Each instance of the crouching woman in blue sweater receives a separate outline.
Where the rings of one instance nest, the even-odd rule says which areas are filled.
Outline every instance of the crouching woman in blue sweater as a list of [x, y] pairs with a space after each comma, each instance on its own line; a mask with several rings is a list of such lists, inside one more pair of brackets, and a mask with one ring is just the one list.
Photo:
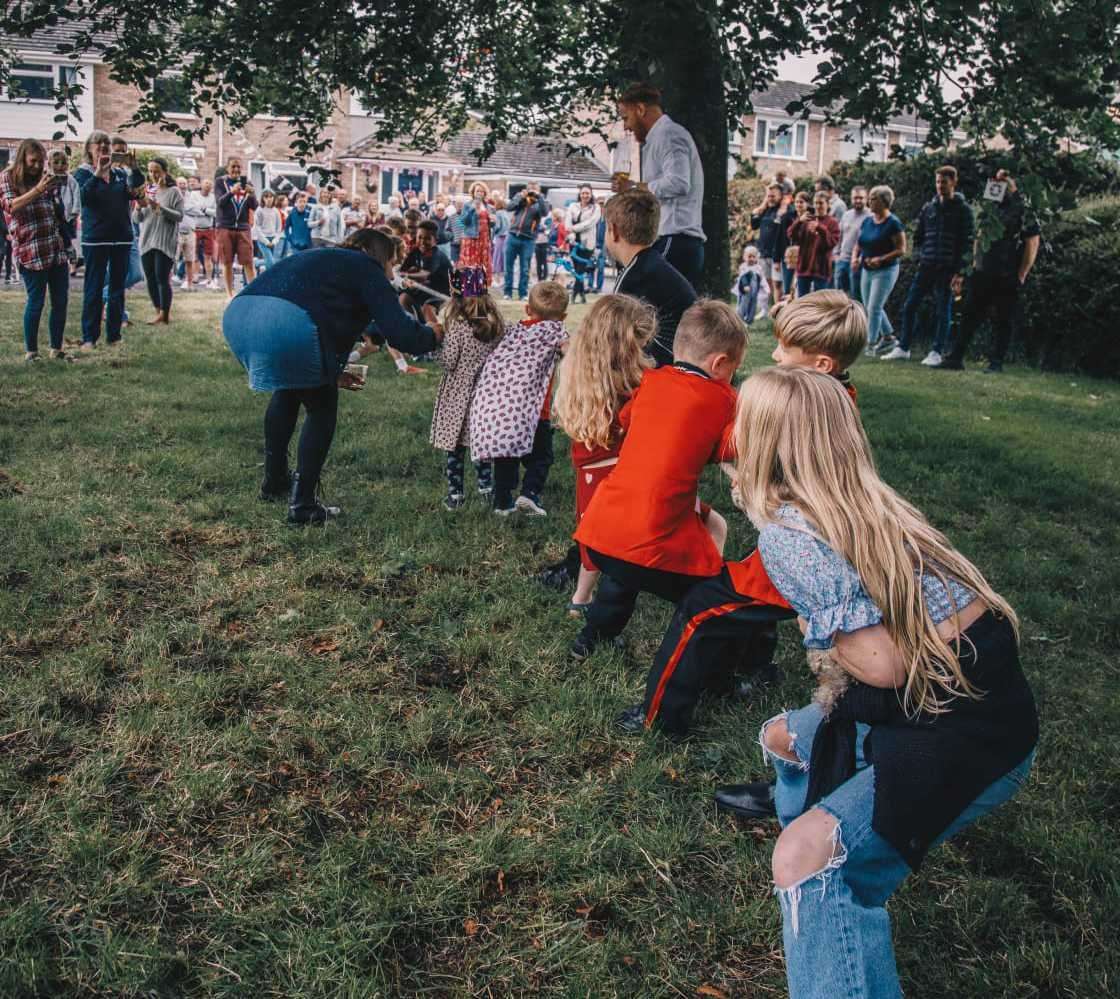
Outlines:
[[769, 579], [796, 611], [821, 682], [812, 704], [767, 721], [760, 740], [776, 771], [775, 806], [783, 828], [772, 855], [773, 880], [783, 916], [783, 938], [791, 999], [900, 999], [886, 900], [932, 848], [1013, 797], [1027, 779], [1039, 733], [1033, 696], [1019, 664], [1017, 615], [971, 562], [878, 476], [857, 412], [838, 379], [804, 368], [772, 368], [751, 377], [743, 386], [736, 424], [738, 502], [760, 529], [758, 549]]
[[[341, 246], [311, 250], [280, 261], [249, 284], [231, 302], [223, 315], [223, 333], [232, 351], [246, 369], [252, 390], [273, 392], [265, 417], [265, 477], [259, 494], [263, 500], [289, 499], [288, 522], [296, 524], [321, 523], [340, 512], [317, 501], [316, 487], [335, 432], [339, 388], [359, 390], [365, 382], [344, 371], [348, 355], [363, 330], [373, 321], [391, 346], [415, 355], [437, 349], [443, 329], [418, 323], [402, 311], [391, 280], [396, 250], [393, 238], [371, 228], [353, 233]], [[307, 412], [298, 446], [297, 472], [289, 481], [288, 450], [301, 406]]]

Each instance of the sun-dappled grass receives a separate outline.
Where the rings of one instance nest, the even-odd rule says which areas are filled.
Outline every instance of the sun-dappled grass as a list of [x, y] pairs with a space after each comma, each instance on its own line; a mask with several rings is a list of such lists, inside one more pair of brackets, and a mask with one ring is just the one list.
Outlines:
[[[476, 501], [454, 516], [442, 510], [442, 459], [426, 442], [436, 376], [402, 378], [378, 355], [365, 391], [346, 395], [324, 486], [347, 516], [324, 529], [288, 529], [281, 508], [257, 502], [264, 397], [254, 395], [218, 336], [219, 298], [179, 295], [172, 331], [127, 330], [124, 352], [27, 367], [19, 345], [20, 293], [0, 292], [0, 916], [0, 996], [663, 996], [784, 994], [778, 911], [768, 891], [773, 826], [741, 827], [714, 814], [714, 785], [764, 775], [754, 735], [764, 718], [807, 697], [809, 683], [792, 626], [782, 632], [783, 685], [752, 705], [706, 704], [695, 739], [681, 745], [615, 736], [609, 720], [636, 697], [670, 608], [643, 598], [626, 654], [598, 655], [576, 667], [563, 655], [575, 629], [559, 597], [534, 583], [533, 570], [563, 553], [571, 526], [571, 470], [561, 457], [547, 488], [548, 519], [498, 521]], [[853, 369], [862, 412], [884, 474], [972, 557], [1024, 616], [1023, 657], [1040, 702], [1043, 737], [1032, 782], [1016, 801], [931, 857], [891, 904], [902, 977], [914, 997], [1082, 997], [1115, 994], [1120, 980], [1120, 770], [1110, 749], [1120, 735], [1117, 662], [1120, 518], [1119, 389], [1113, 384], [1015, 369], [997, 378], [862, 361]], [[702, 491], [733, 522], [729, 552], [749, 552], [754, 536], [713, 469]], [[759, 329], [745, 369], [769, 363], [768, 332]]]

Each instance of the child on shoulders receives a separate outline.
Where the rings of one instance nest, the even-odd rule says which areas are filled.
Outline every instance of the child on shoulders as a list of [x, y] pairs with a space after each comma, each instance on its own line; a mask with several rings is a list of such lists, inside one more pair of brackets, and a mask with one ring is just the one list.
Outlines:
[[601, 642], [617, 639], [633, 612], [639, 591], [648, 591], [676, 603], [693, 583], [720, 573], [727, 522], [697, 500], [698, 482], [705, 466], [724, 457], [734, 415], [736, 394], [730, 383], [742, 360], [748, 340], [748, 331], [731, 306], [714, 300], [702, 300], [685, 311], [675, 336], [673, 365], [646, 372], [619, 420], [625, 433], [616, 468], [593, 496], [574, 537], [586, 548], [590, 559], [604, 574], [584, 626], [571, 649], [572, 658], [583, 659]]
[[[600, 298], [588, 313], [559, 366], [555, 407], [556, 421], [571, 439], [571, 459], [575, 470], [576, 520], [578, 525], [599, 485], [610, 475], [617, 463], [622, 440], [621, 410], [639, 384], [645, 371], [655, 364], [643, 351], [657, 333], [657, 316], [652, 307], [630, 296], [612, 294]], [[599, 573], [584, 547], [579, 545], [580, 565], [576, 589], [568, 605], [571, 616], [578, 617], [589, 607]]]
[[[489, 293], [483, 268], [471, 267], [458, 269], [450, 275], [451, 298], [445, 305], [440, 320], [445, 332], [439, 359], [444, 372], [437, 391], [429, 442], [435, 447], [447, 453], [446, 466], [448, 490], [443, 506], [449, 510], [458, 510], [465, 504], [464, 461], [469, 435], [469, 414], [476, 383], [485, 362], [499, 342], [506, 325]], [[479, 494], [488, 499], [493, 491], [492, 468], [488, 462], [474, 461]]]
[[[494, 512], [506, 517], [516, 510], [545, 517], [540, 497], [553, 461], [550, 394], [553, 369], [569, 338], [563, 324], [569, 300], [565, 289], [556, 281], [540, 281], [532, 288], [526, 306], [526, 319], [507, 326], [499, 345], [488, 358], [479, 377], [470, 413], [470, 446], [475, 461], [494, 460]], [[526, 469], [516, 500], [521, 465]]]

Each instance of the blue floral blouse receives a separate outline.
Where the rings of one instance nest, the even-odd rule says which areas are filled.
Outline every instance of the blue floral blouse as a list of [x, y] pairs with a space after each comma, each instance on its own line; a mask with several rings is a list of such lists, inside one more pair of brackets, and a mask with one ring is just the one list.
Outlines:
[[[799, 509], [785, 504], [777, 512], [778, 523], [767, 523], [759, 534], [758, 549], [769, 578], [782, 595], [807, 623], [803, 645], [808, 649], [821, 650], [831, 648], [836, 632], [852, 632], [881, 623], [884, 614], [867, 594], [854, 567], [813, 533]], [[925, 607], [936, 625], [975, 599], [975, 593], [951, 578], [947, 587], [933, 574], [922, 574], [921, 585]]]

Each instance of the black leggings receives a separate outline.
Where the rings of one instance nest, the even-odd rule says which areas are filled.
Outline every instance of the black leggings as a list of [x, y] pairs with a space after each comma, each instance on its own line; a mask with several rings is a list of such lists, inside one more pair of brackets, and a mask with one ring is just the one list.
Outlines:
[[171, 276], [174, 261], [160, 250], [152, 249], [144, 253], [141, 258], [142, 267], [146, 280], [148, 293], [153, 306], [165, 315], [169, 315], [172, 301]]
[[318, 481], [334, 435], [337, 419], [339, 391], [337, 385], [331, 384], [309, 389], [281, 389], [273, 392], [265, 417], [266, 463], [282, 464], [284, 468], [269, 469], [273, 481], [283, 482], [287, 476], [287, 457], [289, 445], [294, 432], [301, 404], [307, 412], [299, 440], [297, 466], [302, 483], [312, 490]]
[[539, 281], [547, 280], [548, 274], [548, 245], [545, 243], [535, 243], [535, 254], [537, 273], [537, 277]]
[[5, 280], [10, 280], [12, 272], [13, 250], [12, 243], [9, 236], [4, 236], [0, 238], [0, 267], [4, 272]]

